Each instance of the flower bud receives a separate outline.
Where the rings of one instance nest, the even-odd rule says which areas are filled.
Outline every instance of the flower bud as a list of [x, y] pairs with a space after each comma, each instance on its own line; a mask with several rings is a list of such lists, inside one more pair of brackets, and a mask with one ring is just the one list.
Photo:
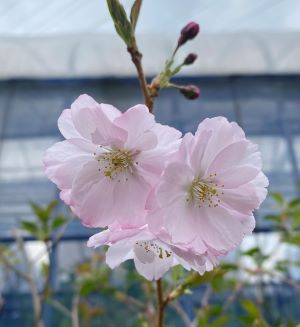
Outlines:
[[189, 53], [191, 54], [188, 54], [184, 60], [183, 64], [185, 65], [189, 65], [193, 64], [196, 59], [197, 59], [197, 55], [193, 53]]
[[194, 85], [186, 85], [188, 86], [183, 86], [179, 88], [180, 93], [182, 93], [186, 99], [193, 100], [199, 97], [200, 95], [200, 91], [198, 87]]
[[193, 39], [198, 33], [200, 28], [198, 23], [193, 22], [189, 22], [181, 31], [181, 33], [180, 38], [179, 38], [177, 47], [181, 46], [189, 40]]

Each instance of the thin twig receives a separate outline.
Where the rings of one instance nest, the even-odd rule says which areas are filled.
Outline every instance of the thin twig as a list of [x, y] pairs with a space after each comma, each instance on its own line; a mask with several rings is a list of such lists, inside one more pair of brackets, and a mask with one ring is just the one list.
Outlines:
[[165, 304], [163, 298], [162, 283], [161, 279], [160, 279], [156, 281], [157, 291], [157, 327], [163, 327], [164, 317], [164, 312]]
[[72, 307], [71, 313], [72, 327], [80, 327], [79, 318], [78, 306], [79, 306], [80, 297], [78, 293], [76, 293], [73, 298]]
[[192, 322], [189, 318], [185, 311], [183, 309], [179, 304], [177, 301], [173, 301], [175, 302], [170, 303], [170, 307], [172, 307], [180, 317], [181, 319], [187, 327], [191, 327]]
[[223, 306], [222, 311], [224, 312], [228, 310], [233, 302], [237, 299], [237, 297], [244, 286], [245, 283], [242, 281], [241, 281], [236, 284], [234, 289], [232, 293], [227, 299], [227, 300]]
[[116, 291], [114, 294], [114, 296], [118, 301], [122, 302], [127, 305], [131, 305], [131, 304], [143, 310], [146, 310], [146, 305], [141, 301], [125, 293], [120, 291]]
[[137, 71], [138, 77], [143, 94], [144, 98], [144, 101], [149, 110], [149, 112], [153, 113], [153, 107], [154, 103], [153, 99], [150, 95], [146, 80], [143, 69], [142, 64], [142, 55], [139, 51], [137, 46], [135, 42], [134, 41], [134, 46], [131, 47], [127, 49], [131, 56], [132, 62], [133, 62], [135, 66]]
[[54, 299], [48, 299], [47, 301], [52, 307], [56, 309], [60, 312], [66, 316], [71, 319], [71, 313], [68, 309], [68, 308], [63, 305], [63, 304], [58, 301]]
[[44, 249], [35, 256], [35, 258], [33, 258], [32, 262], [35, 263], [37, 262], [45, 256], [43, 255], [45, 255], [51, 251], [52, 247], [58, 243], [62, 238], [64, 235], [65, 231], [68, 226], [75, 218], [71, 218], [73, 219], [68, 220], [68, 222], [62, 227], [60, 231], [52, 241], [51, 244], [46, 247], [46, 252]]
[[209, 299], [212, 293], [212, 289], [210, 285], [208, 285], [203, 295], [201, 302], [201, 306], [206, 308], [207, 306], [208, 308]]
[[38, 290], [33, 277], [33, 267], [27, 255], [23, 239], [16, 230], [15, 232], [14, 230], [14, 236], [19, 249], [21, 251], [27, 270], [27, 274], [32, 277], [28, 281], [28, 282], [30, 286], [33, 304], [34, 314], [35, 326], [38, 327], [44, 327], [44, 325], [42, 319], [42, 311], [41, 298], [40, 298]]
[[22, 271], [12, 264], [1, 252], [0, 255], [0, 260], [6, 267], [14, 272], [21, 278], [27, 281], [28, 282], [30, 282], [31, 278], [28, 274]]

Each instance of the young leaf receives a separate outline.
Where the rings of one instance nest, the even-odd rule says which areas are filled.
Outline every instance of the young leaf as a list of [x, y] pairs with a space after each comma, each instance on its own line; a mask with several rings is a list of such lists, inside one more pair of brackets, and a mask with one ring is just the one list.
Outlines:
[[108, 7], [117, 32], [126, 44], [128, 48], [132, 47], [133, 43], [133, 30], [131, 24], [128, 19], [127, 16], [125, 9], [119, 1], [120, 0], [107, 0]]
[[36, 237], [38, 236], [39, 231], [38, 227], [34, 222], [28, 221], [22, 221], [21, 224], [22, 229], [26, 230], [27, 232]]
[[289, 208], [295, 208], [299, 206], [300, 206], [300, 198], [294, 198], [296, 199], [291, 199], [293, 200], [289, 201], [288, 207], [289, 205]]
[[142, 2], [142, 0], [135, 0], [135, 1], [131, 9], [130, 18], [131, 23], [133, 31], [135, 31], [136, 26], [139, 15], [140, 10]]
[[32, 202], [29, 203], [33, 212], [39, 220], [43, 223], [44, 223], [49, 219], [49, 215], [47, 211], [47, 208], [46, 210], [40, 206]]
[[281, 206], [285, 205], [284, 204], [284, 199], [282, 195], [278, 192], [275, 192], [271, 193], [272, 196], [275, 201]]
[[56, 217], [55, 217], [52, 222], [51, 226], [51, 230], [54, 230], [59, 228], [64, 225], [67, 221], [67, 219], [60, 215]]

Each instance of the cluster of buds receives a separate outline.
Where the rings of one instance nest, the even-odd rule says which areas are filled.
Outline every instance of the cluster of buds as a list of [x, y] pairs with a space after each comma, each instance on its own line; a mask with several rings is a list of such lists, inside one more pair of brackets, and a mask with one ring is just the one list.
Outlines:
[[177, 66], [178, 67], [173, 68], [174, 60], [176, 54], [179, 48], [186, 43], [186, 42], [195, 38], [199, 32], [200, 28], [198, 24], [194, 22], [190, 22], [181, 30], [177, 45], [170, 59], [166, 63], [164, 71], [154, 78], [149, 88], [150, 95], [154, 97], [157, 96], [160, 89], [168, 87], [176, 88], [184, 97], [190, 100], [197, 99], [200, 95], [200, 91], [198, 87], [194, 85], [178, 85], [170, 82], [170, 79], [174, 76], [180, 71], [183, 66], [191, 65], [195, 62], [197, 58], [197, 54], [193, 53], [189, 53], [185, 58], [183, 62]]
[[[195, 38], [199, 32], [200, 28], [198, 23], [193, 22], [189, 22], [181, 31], [180, 36], [178, 40], [177, 46], [174, 52], [174, 56], [175, 55], [180, 46], [181, 46], [186, 43], [186, 42]], [[177, 88], [184, 97], [190, 100], [194, 100], [200, 96], [200, 91], [198, 87], [194, 85], [187, 85], [183, 86], [178, 86]], [[197, 54], [193, 53], [191, 53], [186, 56], [181, 66], [186, 65], [190, 65], [194, 63], [197, 58]]]

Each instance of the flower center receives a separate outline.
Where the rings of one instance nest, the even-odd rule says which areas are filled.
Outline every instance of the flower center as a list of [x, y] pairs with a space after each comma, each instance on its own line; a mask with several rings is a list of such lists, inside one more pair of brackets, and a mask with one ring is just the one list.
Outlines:
[[[96, 158], [100, 165], [99, 171], [103, 173], [107, 178], [114, 179], [119, 173], [123, 173], [125, 172], [130, 174], [134, 174], [135, 167], [139, 163], [136, 161], [134, 161], [134, 157], [140, 152], [137, 151], [133, 152], [133, 151], [122, 149], [115, 149], [117, 150], [109, 149], [104, 149], [108, 152], [103, 153], [96, 157]], [[105, 148], [101, 146], [102, 150]]]
[[169, 258], [172, 254], [172, 252], [168, 250], [164, 249], [153, 241], [137, 241], [135, 244], [134, 248], [134, 252], [138, 259], [143, 263], [152, 263], [156, 256], [160, 259], [164, 259]]
[[[213, 207], [217, 207], [220, 202], [218, 189], [219, 185], [211, 178], [216, 176], [216, 174], [211, 174], [208, 179], [195, 178], [190, 185], [188, 189], [186, 201], [196, 204], [199, 208], [203, 206]], [[225, 187], [222, 184], [221, 187]], [[221, 194], [225, 194], [222, 191]]]

